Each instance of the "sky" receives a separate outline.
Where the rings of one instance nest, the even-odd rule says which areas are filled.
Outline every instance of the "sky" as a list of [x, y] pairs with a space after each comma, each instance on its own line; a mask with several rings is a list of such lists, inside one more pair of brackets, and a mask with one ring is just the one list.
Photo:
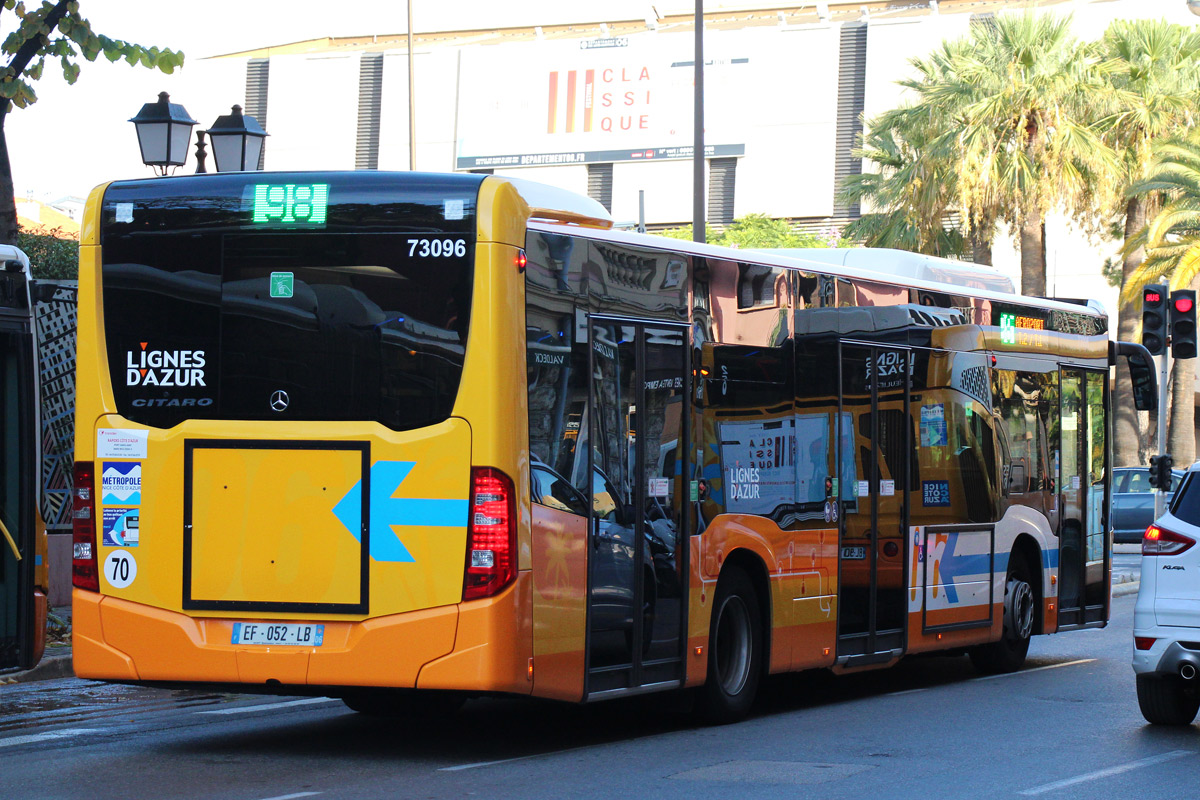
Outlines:
[[[48, 63], [43, 78], [33, 85], [39, 101], [27, 109], [15, 109], [5, 123], [16, 195], [50, 202], [68, 194], [84, 198], [94, 186], [113, 179], [150, 176], [152, 170], [141, 163], [134, 126], [127, 121], [164, 90], [205, 128], [230, 107], [209, 107], [195, 99], [202, 94], [187, 63], [213, 55], [322, 37], [405, 32], [407, 24], [406, 4], [400, 0], [357, 0], [335, 4], [325, 0], [80, 0], [80, 13], [92, 23], [94, 32], [143, 45], [184, 51], [187, 61], [175, 76], [99, 57], [95, 63], [83, 62], [80, 77], [74, 86], [67, 86], [57, 65]], [[642, 0], [605, 0], [603, 4], [545, 0], [512, 0], [504, 4], [489, 0], [413, 0], [413, 31], [462, 29], [467, 18], [471, 27], [489, 28], [599, 19], [615, 20], [646, 17], [651, 6]], [[664, 14], [695, 7], [690, 2], [657, 2], [657, 9]], [[11, 12], [0, 13], [0, 36], [16, 28]], [[707, 7], [719, 7], [722, 3], [709, 1]]]

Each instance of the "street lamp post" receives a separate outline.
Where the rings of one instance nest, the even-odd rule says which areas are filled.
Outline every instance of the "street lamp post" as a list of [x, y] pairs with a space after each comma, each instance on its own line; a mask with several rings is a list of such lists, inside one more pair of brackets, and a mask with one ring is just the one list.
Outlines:
[[[131, 121], [136, 125], [143, 162], [164, 177], [171, 169], [185, 164], [192, 129], [197, 123], [181, 105], [170, 103], [168, 94], [163, 92], [156, 103], [147, 103]], [[257, 170], [264, 138], [269, 135], [254, 117], [243, 115], [241, 107], [234, 104], [231, 114], [220, 116], [208, 130], [197, 130], [195, 150], [198, 174], [207, 173], [205, 134], [209, 136], [213, 159], [218, 172]]]
[[231, 114], [219, 117], [207, 131], [209, 137], [216, 170], [222, 172], [257, 170], [264, 139], [268, 134], [254, 117], [243, 115], [241, 106], [233, 105]]
[[180, 104], [169, 103], [169, 93], [161, 92], [156, 103], [146, 103], [136, 116], [128, 121], [134, 122], [137, 132], [143, 163], [154, 168], [161, 175], [166, 175], [171, 168], [181, 166], [185, 163], [193, 126], [197, 123]]

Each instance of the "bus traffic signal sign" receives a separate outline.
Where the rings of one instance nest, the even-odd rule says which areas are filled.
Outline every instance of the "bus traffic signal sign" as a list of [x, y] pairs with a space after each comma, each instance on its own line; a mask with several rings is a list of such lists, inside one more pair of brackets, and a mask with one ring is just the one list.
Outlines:
[[1171, 353], [1173, 358], [1180, 359], [1196, 358], [1197, 354], [1196, 307], [1196, 292], [1192, 290], [1176, 290], [1170, 294], [1170, 315]]
[[1152, 356], [1164, 353], [1167, 333], [1167, 315], [1166, 310], [1168, 286], [1158, 284], [1144, 286], [1143, 293], [1142, 326], [1142, 343]]

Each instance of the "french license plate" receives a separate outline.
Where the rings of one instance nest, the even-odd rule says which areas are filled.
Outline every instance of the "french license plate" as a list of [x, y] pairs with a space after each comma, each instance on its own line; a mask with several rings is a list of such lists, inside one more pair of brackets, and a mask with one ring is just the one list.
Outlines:
[[233, 625], [231, 644], [321, 647], [323, 643], [324, 626], [319, 624], [275, 623], [258, 623], [238, 622]]
[[857, 560], [865, 559], [865, 547], [859, 546], [851, 546], [849, 547], [843, 547], [841, 551], [842, 559]]

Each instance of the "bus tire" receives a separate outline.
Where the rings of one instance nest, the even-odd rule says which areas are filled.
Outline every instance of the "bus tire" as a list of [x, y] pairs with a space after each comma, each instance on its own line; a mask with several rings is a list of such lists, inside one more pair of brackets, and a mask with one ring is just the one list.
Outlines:
[[707, 681], [702, 688], [698, 709], [703, 720], [711, 724], [726, 724], [740, 720], [748, 714], [755, 698], [762, 674], [763, 634], [758, 597], [750, 580], [742, 570], [736, 567], [727, 567], [718, 581], [710, 626]]
[[1136, 676], [1136, 684], [1139, 707], [1143, 716], [1149, 723], [1158, 725], [1185, 726], [1191, 724], [1200, 708], [1200, 692], [1186, 685], [1180, 678], [1170, 675], [1165, 676], [1141, 674]]
[[424, 691], [405, 689], [364, 689], [345, 694], [340, 698], [347, 707], [358, 713], [374, 717], [402, 717], [425, 718], [452, 714], [458, 711], [465, 702], [465, 696], [452, 692]]
[[1036, 595], [1033, 590], [1024, 561], [1013, 555], [1011, 559], [1005, 587], [1002, 636], [998, 641], [973, 647], [969, 652], [972, 663], [979, 671], [989, 674], [1015, 672], [1023, 665], [1028, 651], [1034, 623]]

